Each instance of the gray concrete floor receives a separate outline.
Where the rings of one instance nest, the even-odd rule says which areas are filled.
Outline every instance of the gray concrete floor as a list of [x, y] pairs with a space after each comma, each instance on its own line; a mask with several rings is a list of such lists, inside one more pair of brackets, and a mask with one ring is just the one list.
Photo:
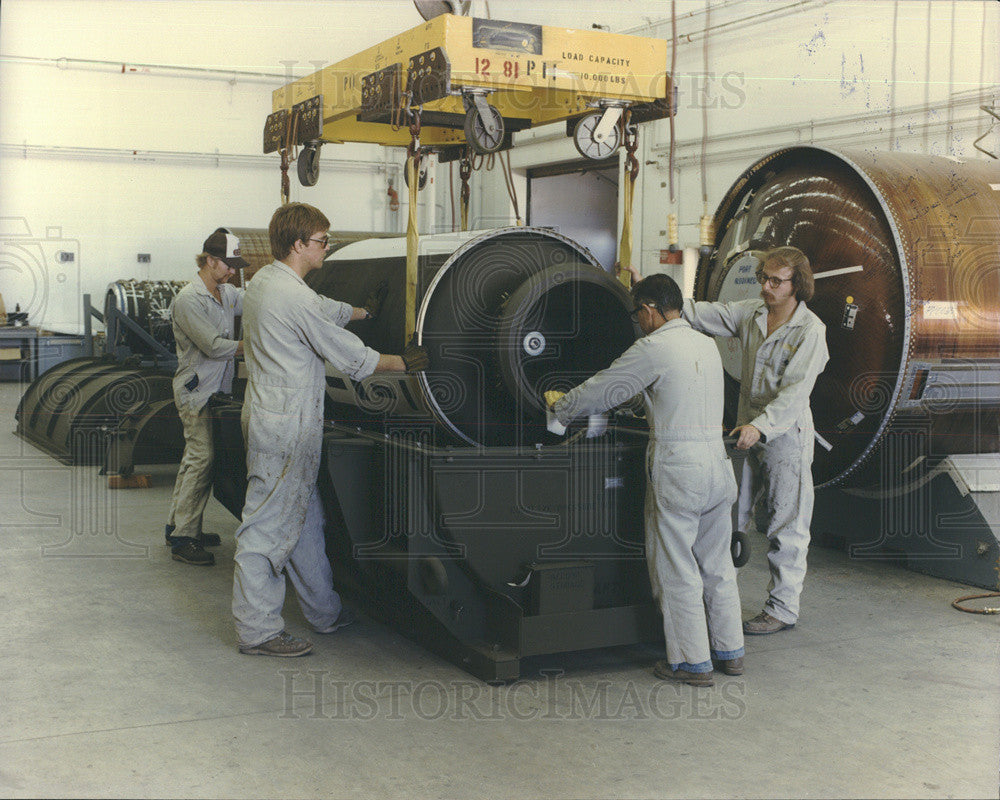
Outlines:
[[[0, 795], [7, 797], [417, 797], [422, 798], [997, 797], [1000, 718], [998, 618], [960, 614], [948, 606], [967, 587], [817, 548], [812, 551], [800, 625], [790, 632], [749, 639], [746, 676], [719, 679], [711, 690], [664, 684], [650, 674], [658, 652], [641, 646], [555, 656], [529, 662], [523, 681], [504, 687], [487, 687], [400, 635], [368, 620], [318, 641], [314, 653], [300, 660], [239, 656], [229, 612], [236, 520], [212, 499], [205, 528], [223, 534], [214, 569], [173, 563], [161, 537], [175, 467], [152, 467], [152, 489], [109, 491], [94, 467], [66, 468], [11, 434], [20, 388], [0, 383], [0, 592], [5, 645], [0, 656]], [[756, 613], [765, 597], [766, 571], [760, 546], [739, 577], [746, 614]], [[286, 606], [290, 631], [307, 632], [293, 599]]]

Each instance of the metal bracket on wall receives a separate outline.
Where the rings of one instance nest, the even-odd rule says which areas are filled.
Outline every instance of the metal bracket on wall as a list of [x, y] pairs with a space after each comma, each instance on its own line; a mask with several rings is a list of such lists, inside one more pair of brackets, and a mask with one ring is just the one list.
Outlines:
[[991, 124], [989, 129], [981, 136], [974, 141], [973, 145], [975, 149], [989, 156], [994, 159], [1000, 158], [997, 154], [991, 152], [979, 146], [979, 142], [986, 138], [993, 130], [996, 124], [996, 121], [1000, 121], [1000, 116], [993, 108], [984, 105], [979, 108], [993, 117], [995, 121]]

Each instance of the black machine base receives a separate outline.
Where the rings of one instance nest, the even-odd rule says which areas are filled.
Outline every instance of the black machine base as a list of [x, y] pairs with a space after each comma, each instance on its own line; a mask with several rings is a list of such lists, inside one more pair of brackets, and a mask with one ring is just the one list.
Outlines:
[[996, 454], [949, 456], [919, 477], [911, 488], [878, 493], [829, 488], [817, 490], [811, 531], [814, 543], [844, 549], [856, 560], [899, 564], [917, 572], [989, 589], [1000, 589], [1000, 492], [996, 485], [1000, 475], [1000, 457]]
[[[327, 550], [338, 591], [355, 606], [485, 681], [517, 680], [522, 659], [533, 656], [662, 640], [662, 621], [650, 590], [643, 543], [644, 460], [645, 438], [630, 434], [537, 449], [434, 447], [434, 428], [422, 422], [393, 421], [380, 433], [327, 426], [319, 484], [327, 519]], [[216, 399], [212, 403], [215, 448], [214, 489], [217, 498], [239, 517], [247, 485], [239, 403]]]

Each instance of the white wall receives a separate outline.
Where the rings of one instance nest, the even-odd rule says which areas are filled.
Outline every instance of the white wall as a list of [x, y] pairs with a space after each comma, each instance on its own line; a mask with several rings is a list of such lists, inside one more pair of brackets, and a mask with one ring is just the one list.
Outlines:
[[[0, 289], [10, 309], [25, 296], [34, 321], [67, 330], [79, 324], [79, 292], [102, 296], [108, 283], [120, 277], [187, 278], [204, 237], [219, 225], [264, 227], [280, 199], [277, 155], [261, 156], [261, 132], [273, 89], [285, 82], [286, 74], [304, 75], [418, 24], [421, 18], [408, 0], [3, 0], [0, 13]], [[848, 0], [808, 3], [776, 18], [769, 15], [784, 2], [713, 0], [706, 80], [703, 60], [704, 1], [678, 0], [679, 31], [693, 38], [678, 45], [676, 79], [681, 91], [677, 128], [676, 186], [682, 245], [696, 245], [698, 220], [702, 213], [701, 170], [702, 102], [708, 101], [707, 183], [710, 214], [737, 175], [763, 154], [794, 141], [811, 141], [973, 156], [971, 141], [988, 127], [976, 103], [991, 101], [1000, 82], [1000, 4], [991, 1]], [[306, 190], [292, 175], [292, 197], [322, 207], [338, 229], [400, 230], [405, 223], [405, 199], [398, 212], [388, 211], [387, 180], [399, 187], [400, 152], [361, 144], [325, 147], [319, 184]], [[495, 18], [585, 28], [597, 23], [615, 31], [670, 38], [669, 3], [658, 0], [490, 0], [488, 13]], [[666, 188], [667, 123], [646, 124], [641, 134], [643, 169], [637, 196], [635, 248], [644, 271], [656, 271], [670, 204]], [[519, 134], [512, 158], [523, 212], [526, 168], [575, 157], [573, 146], [557, 127]], [[491, 226], [513, 221], [500, 172], [473, 177], [473, 223]], [[203, 68], [212, 74], [60, 68], [16, 58], [76, 59]], [[423, 229], [446, 230], [452, 225], [446, 167], [441, 167], [431, 190], [422, 196]], [[486, 0], [475, 0], [472, 13], [486, 17]], [[900, 110], [925, 103], [931, 110], [905, 114]], [[59, 262], [58, 252], [73, 252], [73, 262]], [[137, 264], [137, 253], [150, 253], [150, 264]], [[224, 72], [274, 74], [271, 79]], [[1000, 151], [995, 133], [985, 144]]]
[[[78, 331], [82, 324], [79, 295], [88, 291], [100, 307], [107, 284], [119, 278], [189, 279], [204, 238], [218, 226], [264, 227], [280, 201], [279, 157], [261, 155], [262, 125], [271, 108], [271, 91], [286, 82], [285, 75], [303, 75], [422, 21], [410, 2], [271, 2], [108, 0], [5, 0], [0, 7], [0, 234], [0, 292], [11, 310], [17, 302], [31, 311], [30, 320], [55, 330]], [[291, 197], [324, 208], [336, 230], [396, 230], [405, 211], [388, 212], [387, 179], [399, 184], [400, 154], [367, 145], [345, 145], [323, 151], [321, 180], [315, 188], [301, 188], [292, 168]], [[236, 76], [141, 68], [145, 64], [196, 67], [211, 71], [232, 70]], [[75, 63], [75, 59], [120, 62], [137, 72]], [[274, 79], [238, 77], [246, 72], [272, 74]], [[61, 67], [29, 59], [69, 59]], [[73, 252], [73, 262], [59, 262], [58, 252]], [[151, 254], [150, 263], [137, 263], [138, 253]]]
[[[766, 1], [714, 2], [707, 21], [704, 2], [677, 2], [679, 42], [674, 76], [680, 94], [675, 124], [675, 203], [671, 205], [668, 184], [669, 123], [665, 120], [642, 126], [640, 137], [640, 172], [634, 218], [634, 258], [644, 273], [660, 272], [659, 251], [667, 247], [667, 214], [672, 210], [679, 216], [681, 247], [699, 245], [699, 220], [706, 206], [710, 215], [739, 174], [761, 157], [783, 146], [798, 143], [899, 150], [986, 159], [972, 148], [972, 141], [990, 129], [991, 118], [977, 108], [982, 104], [1000, 104], [1000, 3], [990, 1], [844, 0], [808, 2], [777, 16], [772, 12], [792, 4]], [[577, 156], [561, 124], [518, 134], [512, 164], [523, 169]], [[511, 216], [500, 174], [487, 177], [479, 193], [473, 193], [475, 215], [496, 222]], [[612, 28], [616, 31], [670, 39], [670, 3], [644, 3], [651, 18], [633, 28]], [[706, 201], [702, 191], [703, 106], [707, 106]], [[982, 144], [1000, 153], [1000, 122]], [[704, 31], [708, 26], [706, 70]]]
[[[682, 244], [698, 245], [698, 221], [703, 211], [701, 181], [702, 105], [708, 105], [706, 158], [709, 214], [714, 212], [724, 193], [747, 167], [773, 150], [795, 143], [914, 152], [986, 159], [972, 148], [972, 141], [989, 128], [989, 117], [977, 107], [1000, 94], [1000, 4], [993, 2], [843, 0], [816, 4], [779, 19], [750, 20], [708, 35], [708, 81], [705, 77], [703, 39], [677, 47], [677, 81], [682, 92], [676, 121], [676, 194]], [[667, 180], [668, 123], [664, 121], [648, 126], [643, 139], [644, 161], [653, 160], [643, 190], [642, 269], [658, 272], [658, 253], [662, 245], [670, 194], [660, 185]], [[731, 10], [729, 17], [768, 10], [767, 3], [748, 3]], [[655, 32], [669, 38], [669, 25], [660, 25]], [[715, 13], [710, 24], [727, 21], [725, 16]], [[904, 113], [914, 106], [927, 106], [927, 110]], [[996, 153], [1000, 134], [991, 138]], [[982, 87], [989, 89], [986, 98], [979, 97]]]

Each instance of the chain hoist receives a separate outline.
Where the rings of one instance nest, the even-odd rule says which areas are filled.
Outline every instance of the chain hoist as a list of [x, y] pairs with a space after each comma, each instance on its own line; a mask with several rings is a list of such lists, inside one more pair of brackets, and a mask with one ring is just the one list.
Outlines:
[[623, 115], [622, 121], [624, 146], [626, 151], [626, 155], [625, 170], [630, 182], [634, 184], [639, 172], [639, 163], [636, 154], [638, 143], [638, 126], [630, 123], [631, 113], [631, 109], [626, 109]]
[[280, 189], [282, 205], [288, 204], [290, 198], [290, 180], [288, 174], [290, 163], [295, 160], [294, 143], [298, 125], [298, 116], [295, 112], [288, 114], [282, 145], [280, 149], [281, 163], [281, 174]]
[[460, 202], [461, 212], [461, 230], [464, 231], [468, 230], [468, 215], [471, 192], [470, 185], [470, 180], [473, 169], [472, 162], [472, 155], [469, 147], [466, 147], [459, 163], [459, 174], [461, 182]]
[[408, 158], [413, 159], [414, 167], [414, 172], [418, 171], [421, 153], [420, 152], [421, 109], [422, 108], [418, 107], [409, 111], [411, 115], [412, 119], [409, 125], [409, 131], [411, 135], [411, 141], [407, 148], [407, 154]]
[[415, 331], [416, 323], [416, 304], [419, 244], [418, 221], [418, 206], [420, 147], [421, 107], [414, 108], [408, 109], [411, 119], [409, 126], [411, 141], [407, 148], [407, 158], [405, 175], [408, 188], [408, 209], [406, 271], [405, 316], [405, 339], [409, 342]]

